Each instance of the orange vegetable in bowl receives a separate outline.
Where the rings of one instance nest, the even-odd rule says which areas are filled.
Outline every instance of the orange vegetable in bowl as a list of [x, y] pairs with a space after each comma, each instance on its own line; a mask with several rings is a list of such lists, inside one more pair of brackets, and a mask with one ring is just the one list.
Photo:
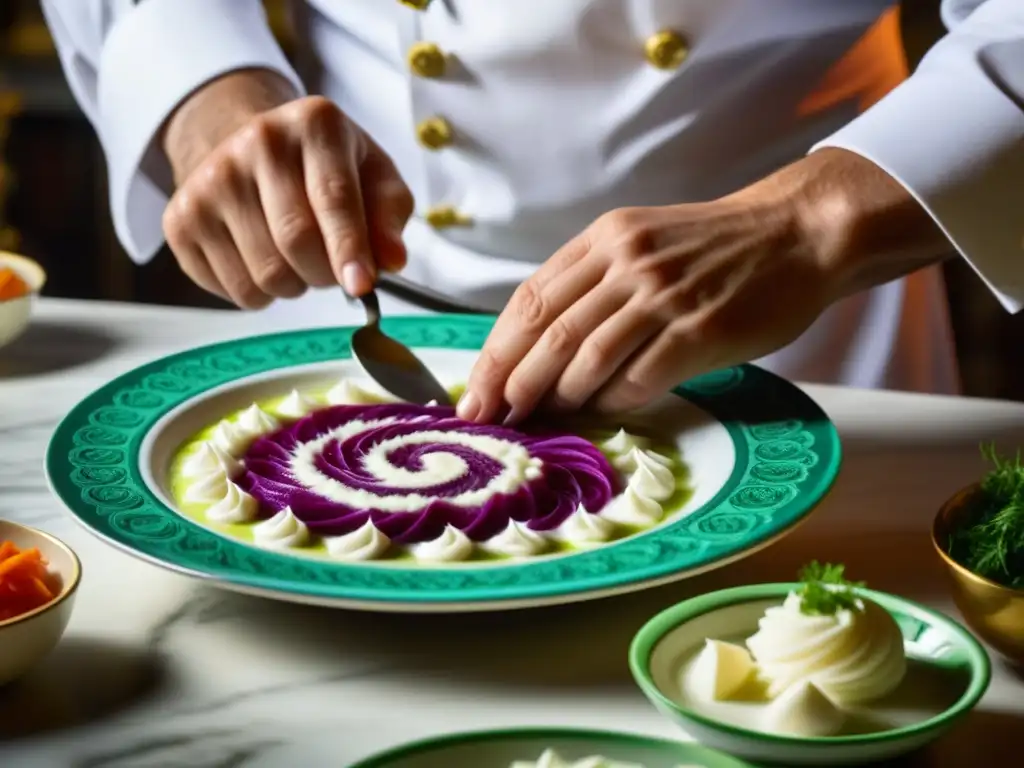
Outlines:
[[0, 622], [25, 614], [51, 602], [60, 592], [60, 586], [54, 583], [56, 578], [50, 573], [46, 559], [37, 548], [21, 549], [10, 541], [0, 542]]
[[15, 271], [9, 267], [0, 267], [0, 301], [5, 301], [18, 298], [30, 293], [31, 289], [27, 282]]

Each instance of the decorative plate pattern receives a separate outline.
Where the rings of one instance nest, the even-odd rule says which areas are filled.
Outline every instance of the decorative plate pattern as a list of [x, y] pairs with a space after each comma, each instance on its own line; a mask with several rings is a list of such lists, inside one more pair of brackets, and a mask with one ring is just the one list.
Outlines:
[[[167, 507], [143, 480], [137, 457], [147, 432], [172, 409], [214, 387], [266, 371], [351, 357], [351, 329], [331, 328], [259, 336], [198, 348], [152, 362], [111, 381], [78, 404], [57, 428], [49, 447], [46, 466], [52, 487], [76, 517], [97, 535], [138, 555], [177, 570], [238, 586], [303, 599], [365, 602], [450, 604], [562, 598], [662, 579], [730, 560], [769, 542], [803, 519], [827, 493], [841, 465], [837, 432], [819, 407], [795, 386], [759, 368], [747, 365], [719, 371], [690, 381], [674, 390], [722, 422], [734, 444], [736, 463], [726, 485], [700, 509], [649, 532], [595, 549], [549, 560], [470, 568], [402, 568], [312, 560], [258, 549], [204, 528]], [[481, 348], [493, 321], [490, 317], [450, 316], [391, 318], [384, 323], [387, 332], [411, 347], [474, 350]]]

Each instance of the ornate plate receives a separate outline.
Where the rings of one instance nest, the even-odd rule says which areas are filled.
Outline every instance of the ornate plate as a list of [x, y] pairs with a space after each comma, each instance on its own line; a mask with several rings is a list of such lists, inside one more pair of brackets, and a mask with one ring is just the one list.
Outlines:
[[639, 765], [650, 768], [752, 768], [749, 764], [730, 756], [693, 743], [676, 742], [619, 732], [557, 728], [535, 728], [453, 734], [415, 742], [377, 755], [356, 764], [351, 768], [449, 768], [453, 766], [473, 766], [477, 768], [503, 768], [518, 763], [533, 764], [546, 750], [554, 750], [562, 760], [574, 765], [582, 765], [585, 758], [599, 756], [620, 764]]
[[[171, 455], [187, 438], [216, 419], [257, 399], [362, 374], [350, 356], [351, 329], [329, 328], [260, 336], [194, 349], [144, 365], [108, 383], [78, 404], [56, 429], [47, 454], [47, 471], [52, 488], [79, 521], [105, 541], [153, 563], [233, 589], [294, 601], [391, 611], [456, 611], [522, 607], [580, 600], [645, 588], [720, 567], [772, 543], [804, 519], [828, 492], [841, 466], [838, 433], [821, 409], [796, 386], [752, 365], [721, 370], [683, 384], [647, 415], [671, 430], [690, 472], [694, 491], [684, 508], [656, 527], [600, 547], [523, 561], [498, 561], [430, 566], [384, 562], [346, 563], [261, 549], [213, 530], [174, 510], [167, 475]], [[463, 383], [493, 321], [483, 317], [439, 316], [389, 319], [385, 330], [416, 350], [447, 386]]]

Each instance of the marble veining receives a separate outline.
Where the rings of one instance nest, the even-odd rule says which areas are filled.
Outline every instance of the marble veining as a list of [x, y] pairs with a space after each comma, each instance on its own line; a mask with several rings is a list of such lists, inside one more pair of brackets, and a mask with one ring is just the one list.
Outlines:
[[[0, 766], [22, 768], [267, 768], [294, 765], [345, 767], [373, 752], [413, 739], [459, 730], [549, 723], [679, 737], [634, 691], [623, 661], [632, 630], [656, 611], [694, 592], [745, 582], [784, 579], [809, 556], [841, 561], [872, 583], [954, 611], [944, 597], [940, 571], [927, 545], [926, 527], [939, 502], [981, 470], [977, 442], [996, 438], [1006, 448], [1024, 444], [1024, 405], [810, 388], [843, 433], [846, 465], [836, 491], [811, 521], [777, 546], [717, 574], [626, 598], [532, 612], [453, 617], [372, 615], [283, 604], [225, 592], [156, 568], [106, 546], [76, 525], [47, 489], [42, 461], [49, 435], [65, 412], [100, 383], [145, 361], [196, 344], [267, 330], [267, 320], [251, 315], [42, 300], [35, 326], [22, 340], [0, 352], [0, 515], [48, 530], [71, 543], [83, 560], [84, 578], [69, 632], [58, 650], [29, 677], [0, 691]], [[979, 712], [915, 762], [915, 766], [997, 765], [1024, 723], [1024, 682], [996, 663], [994, 682]], [[883, 534], [900, 559], [877, 557], [877, 543]], [[403, 309], [386, 301], [385, 314]]]

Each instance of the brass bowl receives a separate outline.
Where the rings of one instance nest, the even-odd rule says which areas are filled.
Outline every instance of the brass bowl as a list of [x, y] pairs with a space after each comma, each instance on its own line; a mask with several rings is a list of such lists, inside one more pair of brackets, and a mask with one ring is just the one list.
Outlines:
[[939, 511], [933, 523], [932, 534], [933, 545], [944, 563], [951, 578], [953, 600], [968, 626], [999, 653], [1014, 663], [1024, 664], [1024, 589], [1015, 589], [1004, 586], [971, 572], [951, 557], [946, 550], [950, 534], [960, 526], [969, 512], [973, 498], [980, 492], [980, 485], [976, 483], [961, 490], [946, 502]]

